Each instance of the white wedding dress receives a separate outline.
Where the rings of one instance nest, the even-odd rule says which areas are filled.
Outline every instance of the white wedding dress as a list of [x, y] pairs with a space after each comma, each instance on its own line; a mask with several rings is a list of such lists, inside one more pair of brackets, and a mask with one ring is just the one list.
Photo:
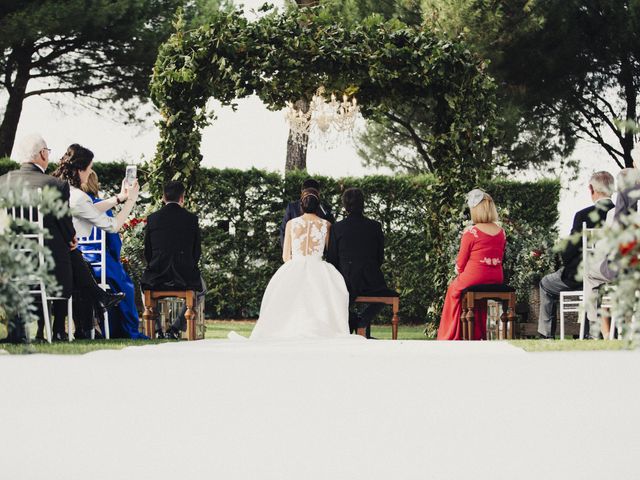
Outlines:
[[262, 299], [259, 319], [250, 337], [252, 339], [289, 339], [349, 337], [348, 314], [349, 295], [343, 277], [332, 265], [322, 260], [330, 226], [328, 222], [314, 215], [295, 218], [288, 222], [283, 251], [284, 264], [278, 269], [269, 282]]

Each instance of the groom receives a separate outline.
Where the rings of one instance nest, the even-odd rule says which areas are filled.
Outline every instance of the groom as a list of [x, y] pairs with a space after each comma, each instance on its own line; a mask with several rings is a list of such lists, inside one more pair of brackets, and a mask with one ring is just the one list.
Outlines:
[[380, 223], [367, 218], [363, 215], [364, 205], [364, 196], [362, 190], [355, 188], [350, 188], [343, 193], [342, 202], [348, 216], [343, 220], [338, 222], [332, 227], [327, 255], [327, 261], [333, 264], [343, 276], [349, 292], [351, 312], [349, 318], [350, 330], [355, 331], [360, 335], [370, 338], [368, 331], [372, 321], [379, 312], [384, 308], [384, 304], [368, 304], [361, 316], [353, 310], [356, 296], [385, 296], [394, 297], [399, 295], [387, 287], [381, 268], [384, 260], [384, 237]]

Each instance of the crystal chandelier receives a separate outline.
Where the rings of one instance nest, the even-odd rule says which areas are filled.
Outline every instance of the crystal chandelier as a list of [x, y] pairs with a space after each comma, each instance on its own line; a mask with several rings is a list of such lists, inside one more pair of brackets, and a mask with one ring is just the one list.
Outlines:
[[287, 107], [285, 111], [285, 117], [289, 124], [293, 141], [298, 144], [322, 145], [326, 148], [331, 148], [341, 141], [352, 136], [353, 132], [360, 109], [355, 97], [350, 98], [344, 93], [342, 101], [338, 101], [336, 95], [332, 93], [330, 102], [325, 99], [325, 88], [320, 86], [312, 98], [307, 111], [298, 108], [291, 102], [287, 102]]

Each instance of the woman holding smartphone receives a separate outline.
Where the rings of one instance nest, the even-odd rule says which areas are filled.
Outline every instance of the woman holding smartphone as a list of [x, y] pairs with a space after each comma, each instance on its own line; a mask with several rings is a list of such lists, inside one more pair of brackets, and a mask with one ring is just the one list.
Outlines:
[[[132, 185], [127, 184], [126, 178], [122, 183], [121, 192], [115, 196], [94, 204], [92, 198], [82, 189], [87, 183], [93, 171], [92, 167], [94, 155], [90, 150], [78, 144], [71, 144], [60, 161], [60, 165], [53, 175], [67, 181], [70, 185], [70, 205], [73, 222], [77, 237], [89, 237], [94, 226], [99, 228], [108, 233], [117, 233], [126, 222], [134, 207], [138, 197], [139, 187], [137, 180], [134, 180]], [[92, 316], [87, 314], [93, 305], [85, 305], [80, 301], [74, 301], [74, 310], [79, 309], [78, 315], [73, 316], [81, 320], [76, 325], [76, 338], [90, 338], [90, 333], [93, 327]], [[121, 210], [114, 216], [109, 216], [106, 212], [121, 204]]]

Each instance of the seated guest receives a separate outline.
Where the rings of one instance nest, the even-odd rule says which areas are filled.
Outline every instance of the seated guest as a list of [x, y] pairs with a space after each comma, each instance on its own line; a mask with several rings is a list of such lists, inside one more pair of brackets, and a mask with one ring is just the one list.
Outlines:
[[[118, 233], [104, 232], [106, 253], [105, 257], [106, 279], [112, 291], [124, 292], [127, 296], [117, 307], [109, 310], [109, 322], [111, 338], [149, 339], [145, 335], [139, 332], [139, 317], [135, 302], [135, 292], [133, 282], [125, 270], [121, 262], [121, 255], [122, 241]], [[93, 170], [89, 176], [87, 182], [82, 185], [82, 190], [87, 193], [97, 207], [108, 201], [99, 198], [99, 184], [97, 174]], [[84, 250], [92, 250], [96, 247], [90, 245], [79, 245], [87, 261], [92, 262], [99, 260], [94, 253], [85, 253]], [[100, 278], [101, 273], [99, 265], [93, 267], [96, 278]], [[117, 204], [123, 202], [123, 191], [116, 199]], [[114, 216], [112, 210], [108, 209], [104, 213], [110, 217]], [[126, 196], [131, 192], [125, 191]]]
[[[122, 294], [107, 294], [96, 283], [90, 268], [78, 250], [75, 231], [71, 217], [67, 215], [60, 219], [47, 214], [43, 219], [44, 226], [50, 234], [50, 238], [45, 239], [45, 244], [51, 250], [55, 265], [53, 273], [62, 291], [60, 296], [67, 299], [73, 293], [74, 299], [86, 298], [98, 303], [103, 309], [117, 304], [122, 298]], [[23, 140], [18, 148], [22, 164], [19, 170], [10, 172], [0, 178], [0, 184], [4, 183], [9, 184], [19, 180], [32, 189], [51, 187], [59, 190], [63, 202], [68, 202], [70, 197], [69, 183], [45, 174], [49, 161], [49, 149], [41, 135], [30, 135]], [[53, 304], [53, 340], [58, 341], [68, 340], [65, 332], [66, 302], [56, 301]], [[42, 305], [38, 304], [40, 320], [36, 340], [42, 340], [44, 325]], [[21, 326], [18, 332], [10, 332], [17, 341], [24, 341], [24, 331]]]
[[610, 226], [620, 217], [628, 214], [636, 209], [638, 200], [640, 200], [640, 170], [636, 168], [623, 168], [616, 177], [617, 194], [616, 196], [615, 207], [607, 212], [606, 221], [606, 225]]
[[327, 255], [327, 261], [334, 265], [344, 278], [349, 293], [350, 307], [351, 312], [349, 316], [350, 329], [360, 335], [368, 337], [367, 331], [376, 315], [384, 308], [384, 304], [369, 304], [361, 315], [354, 311], [354, 303], [357, 296], [398, 296], [397, 292], [389, 289], [386, 284], [381, 268], [384, 261], [384, 237], [380, 223], [364, 217], [364, 196], [362, 190], [355, 188], [345, 190], [342, 196], [342, 202], [347, 214], [346, 218], [336, 223], [331, 229]]
[[[474, 189], [466, 195], [473, 225], [465, 229], [462, 236], [460, 247], [455, 266], [457, 276], [449, 286], [446, 295], [437, 336], [437, 340], [460, 340], [462, 336], [460, 317], [461, 313], [461, 295], [464, 290], [474, 285], [485, 284], [501, 284], [503, 280], [503, 271], [502, 264], [506, 242], [506, 236], [504, 230], [496, 224], [498, 217], [496, 206], [491, 196], [479, 189]], [[486, 318], [487, 314], [485, 302], [478, 302], [474, 309], [476, 313], [474, 324], [473, 339], [477, 340], [486, 339]]]
[[[294, 218], [300, 217], [303, 213], [300, 200], [298, 200], [291, 202], [287, 205], [283, 219], [280, 228], [280, 243], [282, 248], [284, 245], [284, 241], [286, 226], [289, 221]], [[319, 217], [330, 222], [331, 224], [335, 223], [335, 219], [328, 205], [321, 201], [315, 213]], [[310, 188], [315, 190], [320, 194], [320, 183], [314, 179], [310, 178], [303, 182], [301, 192]]]
[[[594, 337], [596, 332], [600, 331], [605, 339], [609, 337], [610, 329], [610, 318], [602, 318], [600, 322], [597, 313], [597, 306], [598, 290], [601, 285], [611, 282], [615, 277], [614, 268], [610, 268], [609, 264], [606, 259], [601, 256], [601, 249], [596, 247], [594, 254], [588, 261], [584, 274], [584, 298], [586, 314], [590, 322], [590, 331]], [[640, 170], [633, 168], [625, 168], [619, 172], [616, 179], [618, 192], [616, 200], [616, 208], [608, 211], [606, 221], [607, 225], [611, 225], [616, 221], [616, 212], [620, 218], [634, 210], [637, 205], [633, 205], [634, 201], [629, 201], [629, 193], [640, 187]]]
[[609, 210], [613, 208], [613, 203], [610, 198], [613, 192], [614, 180], [611, 174], [604, 171], [593, 173], [589, 182], [589, 191], [594, 204], [577, 212], [574, 217], [571, 233], [572, 237], [568, 242], [562, 253], [562, 259], [563, 267], [557, 271], [543, 277], [540, 283], [540, 303], [538, 333], [540, 338], [554, 338], [552, 328], [555, 311], [560, 292], [564, 291], [579, 290], [583, 288], [582, 281], [577, 274], [578, 268], [582, 260], [582, 243], [577, 236], [581, 234], [583, 222], [586, 222], [587, 228], [593, 228], [600, 227], [603, 223]]
[[[89, 195], [82, 190], [83, 185], [86, 185], [91, 174], [94, 154], [88, 149], [77, 144], [70, 145], [60, 161], [58, 169], [52, 175], [66, 181], [70, 186], [70, 205], [73, 217], [73, 224], [78, 238], [89, 237], [94, 226], [110, 233], [117, 233], [128, 218], [136, 202], [139, 188], [137, 182], [129, 188], [123, 180], [121, 193], [95, 205]], [[91, 338], [91, 331], [93, 327], [94, 311], [93, 304], [86, 299], [78, 299], [74, 304], [74, 319], [76, 323], [76, 338], [83, 339]], [[104, 212], [113, 208], [123, 202], [123, 207], [115, 217], [109, 216]]]
[[[201, 253], [201, 243], [200, 230], [197, 216], [183, 208], [185, 197], [185, 188], [180, 182], [170, 181], [164, 187], [163, 195], [164, 207], [148, 216], [145, 234], [145, 257], [147, 265], [141, 280], [142, 288], [146, 290], [164, 291], [171, 290], [192, 290], [196, 292], [196, 307], [204, 300], [205, 288], [198, 266]], [[179, 339], [180, 331], [186, 330], [185, 308], [179, 317], [167, 332], [166, 337]], [[166, 336], [158, 327], [155, 335], [160, 339]]]

